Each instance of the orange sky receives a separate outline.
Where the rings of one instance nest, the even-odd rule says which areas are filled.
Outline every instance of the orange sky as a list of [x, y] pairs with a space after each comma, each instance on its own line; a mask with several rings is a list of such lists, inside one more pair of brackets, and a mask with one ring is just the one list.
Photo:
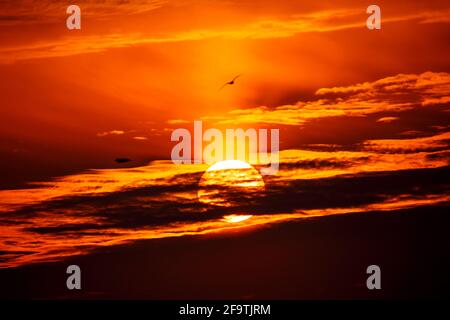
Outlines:
[[[415, 109], [422, 98], [413, 97], [410, 107], [397, 110], [381, 97], [369, 112], [357, 113], [347, 112], [348, 102], [342, 103], [334, 114], [336, 103], [323, 102], [325, 88], [354, 86], [359, 83], [375, 84], [383, 79], [401, 74], [411, 74], [419, 79], [426, 72], [441, 73], [439, 100], [448, 97], [448, 24], [450, 15], [446, 1], [415, 2], [407, 1], [382, 1], [377, 3], [382, 8], [382, 31], [369, 31], [365, 26], [367, 2], [361, 1], [212, 1], [192, 0], [176, 1], [154, 0], [128, 1], [77, 1], [82, 11], [82, 31], [66, 30], [66, 1], [21, 1], [3, 1], [0, 5], [0, 91], [2, 110], [0, 122], [0, 151], [6, 184], [89, 168], [109, 167], [114, 157], [125, 156], [141, 162], [151, 159], [168, 159], [172, 145], [169, 140], [171, 129], [182, 126], [189, 127], [194, 119], [221, 119], [230, 128], [235, 110], [265, 110], [263, 118], [239, 124], [245, 126], [267, 126], [274, 123], [273, 117], [283, 118], [282, 123], [275, 121], [282, 129], [281, 148], [293, 148], [305, 143], [352, 143], [375, 138], [392, 138], [404, 131], [418, 131], [409, 122], [393, 121], [380, 131], [380, 125], [358, 120], [359, 131], [357, 135], [344, 128], [352, 117], [398, 117], [398, 111]], [[237, 74], [243, 74], [236, 86], [217, 91], [219, 87]], [[304, 106], [314, 106], [306, 118], [295, 111]], [[446, 123], [437, 115], [430, 125], [442, 126]], [[291, 106], [292, 112], [276, 112], [285, 106]], [[364, 99], [364, 94], [354, 95], [352, 99]], [[174, 120], [190, 121], [185, 123], [170, 124]], [[326, 141], [339, 135], [341, 141]], [[210, 126], [220, 126], [219, 122], [211, 121]], [[330, 116], [340, 118], [330, 123]], [[414, 92], [415, 88], [409, 87], [402, 88]], [[245, 111], [239, 117], [245, 119]]]
[[[213, 232], [234, 227], [225, 217], [243, 214], [252, 217], [241, 222], [244, 227], [309, 216], [380, 210], [393, 210], [448, 202], [448, 182], [443, 178], [448, 174], [450, 109], [449, 12], [448, 1], [378, 1], [382, 16], [382, 29], [371, 31], [365, 28], [367, 1], [177, 0], [135, 0], [75, 1], [82, 9], [82, 30], [68, 31], [65, 24], [67, 1], [16, 0], [0, 2], [0, 177], [1, 234], [6, 235], [1, 248], [14, 265], [81, 253], [100, 245], [110, 245], [138, 239]], [[240, 202], [239, 211], [213, 208], [197, 201], [198, 181], [207, 166], [176, 166], [168, 161], [174, 143], [170, 141], [171, 130], [181, 127], [192, 128], [193, 120], [204, 120], [205, 127], [230, 128], [280, 128], [280, 173], [264, 180], [268, 195], [252, 208]], [[118, 157], [132, 158], [131, 164], [119, 165], [113, 161]], [[238, 74], [243, 74], [234, 85], [218, 89]], [[43, 242], [35, 244], [36, 234]], [[348, 191], [343, 198], [340, 190]]]

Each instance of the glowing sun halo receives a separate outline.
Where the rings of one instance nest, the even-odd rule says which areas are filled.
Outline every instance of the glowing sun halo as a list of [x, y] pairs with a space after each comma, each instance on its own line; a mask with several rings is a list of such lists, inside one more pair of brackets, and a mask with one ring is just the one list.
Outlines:
[[251, 165], [246, 162], [238, 160], [223, 160], [225, 161], [220, 161], [214, 164], [206, 170], [207, 172], [212, 171], [218, 170], [237, 169], [251, 169], [252, 167]]

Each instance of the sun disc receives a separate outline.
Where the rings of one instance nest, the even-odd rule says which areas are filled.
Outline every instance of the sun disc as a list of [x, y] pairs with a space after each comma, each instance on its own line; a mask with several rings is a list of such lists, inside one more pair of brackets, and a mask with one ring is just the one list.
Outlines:
[[258, 171], [248, 163], [238, 160], [225, 160], [216, 163], [206, 170], [199, 183], [198, 197], [199, 201], [206, 204], [231, 207], [230, 206], [246, 205], [250, 204], [264, 193], [265, 187], [264, 181]]
[[223, 160], [225, 161], [221, 161], [217, 162], [210, 167], [206, 170], [207, 172], [212, 171], [220, 170], [233, 169], [251, 169], [252, 167], [251, 165], [246, 162], [239, 160]]

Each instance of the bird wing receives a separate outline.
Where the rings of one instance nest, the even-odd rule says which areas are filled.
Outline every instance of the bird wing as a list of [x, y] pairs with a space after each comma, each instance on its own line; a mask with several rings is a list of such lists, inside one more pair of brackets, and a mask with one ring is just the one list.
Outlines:
[[230, 85], [238, 78], [242, 76], [242, 74], [240, 74], [236, 76], [231, 81], [227, 82], [223, 85], [222, 86], [218, 91], [221, 91], [225, 86]]
[[220, 87], [221, 88], [217, 91], [221, 91], [224, 87], [228, 85], [229, 83], [228, 82], [226, 83]]
[[234, 81], [238, 78], [242, 76], [242, 74], [237, 75], [236, 77], [234, 77], [232, 81]]

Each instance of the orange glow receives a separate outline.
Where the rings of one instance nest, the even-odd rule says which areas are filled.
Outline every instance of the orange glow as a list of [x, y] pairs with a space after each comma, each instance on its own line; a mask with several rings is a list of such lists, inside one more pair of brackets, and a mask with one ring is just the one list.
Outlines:
[[203, 175], [199, 183], [198, 198], [201, 202], [214, 205], [230, 207], [239, 202], [244, 198], [250, 201], [255, 198], [263, 196], [264, 188], [264, 182], [261, 176], [257, 170], [247, 163], [239, 160], [224, 160], [212, 165]]
[[[354, 212], [388, 211], [446, 204], [449, 200], [448, 185], [425, 178], [428, 174], [446, 172], [450, 157], [450, 86], [448, 33], [450, 20], [448, 1], [439, 0], [417, 4], [394, 1], [383, 4], [382, 31], [369, 31], [365, 26], [365, 4], [351, 0], [335, 3], [298, 0], [220, 1], [200, 0], [82, 1], [82, 31], [68, 31], [65, 27], [62, 1], [0, 1], [0, 38], [0, 171], [0, 268], [24, 265], [41, 261], [55, 261], [70, 256], [88, 253], [99, 247], [131, 243], [137, 240], [208, 234], [270, 225], [278, 222]], [[229, 160], [214, 164], [176, 165], [170, 161], [172, 146], [170, 135], [176, 128], [190, 128], [194, 120], [201, 120], [205, 129], [274, 129], [280, 132], [279, 170], [276, 175], [261, 177], [263, 160], [245, 162]], [[385, 185], [407, 180], [402, 189], [386, 191]], [[239, 74], [243, 75], [233, 85], [221, 86]], [[338, 192], [344, 184], [346, 195]]]

